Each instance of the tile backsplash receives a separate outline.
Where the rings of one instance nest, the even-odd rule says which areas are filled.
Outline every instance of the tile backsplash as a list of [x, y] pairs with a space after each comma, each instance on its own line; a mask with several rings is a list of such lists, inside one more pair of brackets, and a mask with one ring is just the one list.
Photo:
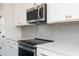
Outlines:
[[78, 42], [79, 44], [79, 22], [69, 23], [71, 22], [67, 23], [58, 24], [54, 24], [46, 25], [48, 24], [40, 25], [33, 26], [23, 27], [22, 30], [22, 37], [25, 38], [32, 38], [36, 37], [46, 39], [52, 40], [56, 40], [66, 42], [73, 42], [71, 43], [76, 42], [77, 43]]
[[35, 30], [35, 26], [30, 26], [26, 27], [22, 27], [22, 37], [25, 38], [34, 38], [35, 36], [35, 32], [36, 34]]

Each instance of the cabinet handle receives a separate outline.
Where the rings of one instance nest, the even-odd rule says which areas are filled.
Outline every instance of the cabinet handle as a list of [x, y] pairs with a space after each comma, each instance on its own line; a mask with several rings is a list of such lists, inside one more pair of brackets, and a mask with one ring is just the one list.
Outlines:
[[40, 54], [43, 56], [48, 56], [42, 53]]
[[10, 41], [7, 42], [10, 43]]
[[1, 30], [0, 33], [1, 35]]
[[64, 17], [67, 19], [68, 17], [69, 16]]
[[0, 18], [2, 17], [1, 15]]
[[70, 18], [72, 18], [71, 14], [69, 17]]
[[0, 49], [2, 49], [1, 46]]

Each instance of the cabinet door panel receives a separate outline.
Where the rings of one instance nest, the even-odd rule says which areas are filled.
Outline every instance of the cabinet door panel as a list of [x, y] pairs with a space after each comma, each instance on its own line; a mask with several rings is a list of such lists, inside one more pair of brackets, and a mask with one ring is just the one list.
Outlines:
[[54, 21], [57, 20], [57, 21], [60, 20], [66, 20], [67, 19], [66, 16], [68, 16], [70, 13], [70, 5], [72, 4], [54, 4], [54, 14], [53, 12], [54, 16]]
[[9, 49], [11, 49], [11, 53], [10, 51], [11, 56], [18, 56], [18, 43], [14, 41], [10, 41], [10, 39], [8, 45], [9, 45]]
[[9, 46], [10, 45], [6, 45], [5, 50], [6, 48], [5, 52], [6, 50], [5, 55], [8, 56], [13, 56], [13, 47]]
[[17, 42], [16, 42], [9, 40], [5, 39], [4, 41], [3, 39], [3, 44], [2, 55], [5, 56], [18, 56], [18, 46]]
[[53, 20], [54, 16], [54, 8], [53, 10], [54, 6], [54, 5], [50, 3], [48, 4], [47, 5], [47, 23], [51, 23], [54, 19]]
[[54, 4], [48, 4], [47, 11], [48, 9], [47, 13], [48, 13], [47, 17], [48, 15], [48, 23], [55, 22], [59, 22], [65, 20], [69, 19], [68, 18], [69, 13], [70, 14], [71, 9], [70, 8], [71, 4], [67, 4], [63, 3], [65, 4], [61, 3], [56, 3]]
[[13, 54], [13, 47], [10, 45], [12, 45], [10, 41], [9, 40], [5, 40], [6, 43], [4, 43], [5, 45], [5, 55], [8, 56], [12, 56]]
[[[21, 25], [25, 23], [26, 23], [25, 18], [25, 14], [23, 13], [27, 10], [24, 9], [25, 6], [22, 6], [25, 4], [15, 4], [15, 22], [17, 25]], [[26, 7], [27, 7], [28, 6], [26, 6]], [[25, 21], [25, 22], [24, 23], [24, 21]]]
[[76, 3], [72, 4], [71, 9], [71, 15], [70, 13], [71, 19], [79, 19], [79, 4], [78, 3], [74, 4]]
[[18, 56], [18, 43], [16, 42], [12, 42], [13, 52], [13, 56]]
[[26, 19], [26, 10], [33, 7], [33, 4], [31, 3], [16, 3], [15, 6], [15, 24], [18, 25], [28, 25], [28, 23]]

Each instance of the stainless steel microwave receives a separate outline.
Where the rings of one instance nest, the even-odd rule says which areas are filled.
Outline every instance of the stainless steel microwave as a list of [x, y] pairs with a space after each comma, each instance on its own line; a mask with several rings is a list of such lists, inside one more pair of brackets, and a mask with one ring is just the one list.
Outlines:
[[26, 11], [26, 18], [29, 23], [33, 23], [42, 22], [47, 22], [47, 5], [48, 4], [44, 3], [40, 5], [35, 6], [37, 7], [35, 8], [36, 7], [31, 8]]

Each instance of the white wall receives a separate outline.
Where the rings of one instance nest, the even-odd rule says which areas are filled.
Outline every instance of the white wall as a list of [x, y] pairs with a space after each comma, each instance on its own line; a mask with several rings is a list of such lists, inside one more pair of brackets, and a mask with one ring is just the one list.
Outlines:
[[[29, 35], [32, 35], [33, 33], [36, 33], [36, 35], [34, 35], [34, 37], [45, 38], [45, 39], [55, 40], [56, 41], [70, 42], [71, 43], [72, 42], [72, 43], [75, 42], [75, 43], [79, 43], [79, 22], [74, 22], [74, 23], [62, 23], [62, 24], [54, 24], [54, 25], [38, 25], [34, 27], [33, 28], [35, 28], [35, 32], [33, 32], [33, 30], [31, 31], [29, 30], [29, 32], [28, 31], [27, 29], [28, 29], [28, 27], [24, 27], [22, 30], [22, 31], [23, 32], [22, 35], [23, 37], [27, 37], [27, 35], [25, 35], [29, 33]], [[32, 27], [29, 28], [32, 29]], [[30, 33], [29, 32], [30, 32]], [[31, 34], [32, 33], [32, 34]]]
[[16, 27], [15, 24], [15, 13], [14, 4], [10, 3], [12, 4], [8, 3], [4, 3], [3, 6], [3, 17], [5, 20], [5, 33], [6, 37], [11, 38], [20, 38], [21, 36], [21, 28]]

